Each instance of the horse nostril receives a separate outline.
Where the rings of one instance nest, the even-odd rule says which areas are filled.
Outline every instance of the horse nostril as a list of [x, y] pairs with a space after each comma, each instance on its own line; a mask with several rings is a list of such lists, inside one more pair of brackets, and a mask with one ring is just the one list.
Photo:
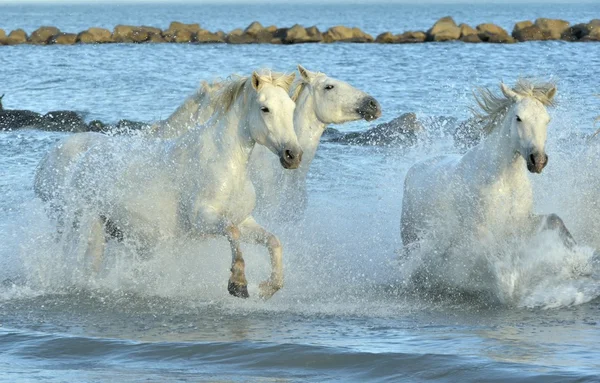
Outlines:
[[377, 104], [372, 100], [370, 101], [369, 102], [369, 107], [373, 109], [377, 109]]
[[530, 154], [529, 158], [532, 164], [535, 165], [535, 156], [532, 154]]
[[286, 160], [294, 160], [295, 156], [292, 151], [288, 149], [287, 151], [286, 149], [284, 153]]

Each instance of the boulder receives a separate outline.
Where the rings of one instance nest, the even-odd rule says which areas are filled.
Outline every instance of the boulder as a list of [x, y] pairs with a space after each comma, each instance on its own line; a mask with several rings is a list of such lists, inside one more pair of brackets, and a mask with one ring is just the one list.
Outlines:
[[61, 33], [58, 28], [50, 26], [42, 26], [33, 32], [30, 37], [28, 41], [32, 44], [47, 44], [51, 38]]
[[256, 41], [255, 37], [248, 34], [244, 33], [244, 31], [240, 29], [236, 29], [232, 31], [226, 36], [226, 42], [232, 44], [251, 44], [256, 42]]
[[445, 41], [450, 41], [459, 39], [461, 35], [461, 30], [454, 21], [452, 17], [447, 16], [438, 20], [427, 32], [427, 41], [436, 41], [440, 42]]
[[538, 18], [535, 22], [535, 26], [539, 27], [541, 31], [548, 35], [550, 39], [555, 40], [561, 39], [562, 34], [569, 28], [570, 24], [569, 22], [562, 20], [556, 19]]
[[521, 41], [551, 40], [552, 39], [550, 33], [546, 31], [541, 30], [537, 25], [532, 25], [521, 29], [513, 30], [513, 36], [516, 40]]
[[469, 43], [481, 43], [482, 41], [479, 36], [478, 34], [467, 34], [469, 35], [462, 36], [460, 39], [462, 42]]
[[512, 43], [516, 41], [512, 37], [508, 35], [507, 31], [500, 27], [494, 24], [490, 23], [484, 23], [486, 24], [481, 24], [476, 27], [478, 34], [479, 38], [484, 42], [497, 43]]
[[421, 31], [408, 31], [403, 33], [396, 36], [396, 43], [420, 43], [425, 41], [427, 37], [426, 33]]
[[149, 128], [151, 126], [147, 123], [141, 122], [124, 119], [121, 119], [116, 125], [116, 129], [119, 131], [125, 131], [140, 130]]
[[0, 29], [0, 41], [1, 41], [6, 38], [6, 34], [4, 30], [2, 29]]
[[39, 128], [43, 130], [73, 132], [84, 132], [88, 130], [88, 126], [83, 119], [78, 113], [71, 111], [51, 111], [44, 115]]
[[[160, 36], [162, 32], [159, 28], [144, 26], [139, 27], [137, 26], [121, 25], [117, 25], [113, 31], [112, 37], [114, 42], [125, 43], [142, 43], [151, 40], [151, 36], [155, 36], [156, 35]], [[156, 40], [156, 36], [154, 39]]]
[[257, 21], [253, 21], [243, 32], [252, 36], [256, 36], [260, 33], [265, 29], [262, 25], [262, 24]]
[[364, 32], [358, 28], [351, 28], [343, 26], [335, 26], [328, 29], [323, 35], [323, 42], [329, 43], [334, 42], [345, 42], [364, 43], [373, 42], [374, 38], [370, 35]]
[[377, 36], [375, 40], [376, 43], [395, 43], [397, 38], [396, 37], [395, 35], [390, 32], [384, 32]]
[[106, 43], [110, 43], [114, 42], [111, 32], [108, 29], [92, 27], [85, 31], [79, 33], [77, 37], [77, 42], [81, 43], [92, 44]]
[[511, 34], [512, 36], [516, 38], [515, 35], [515, 33], [525, 28], [532, 26], [533, 24], [531, 21], [527, 20], [523, 21], [521, 21], [516, 23]]
[[460, 38], [462, 38], [466, 36], [475, 35], [479, 34], [477, 33], [479, 32], [475, 29], [466, 24], [463, 23], [459, 25], [460, 31]]
[[68, 45], [72, 45], [76, 43], [77, 39], [77, 34], [71, 33], [62, 33], [58, 35], [53, 37], [49, 42], [51, 44]]
[[580, 40], [582, 41], [600, 41], [600, 26], [594, 28], [585, 36]]
[[319, 30], [315, 27], [311, 27], [307, 29], [298, 24], [286, 30], [284, 35], [281, 41], [286, 44], [309, 43], [314, 43], [321, 42], [323, 38]]
[[197, 33], [201, 31], [199, 24], [186, 24], [178, 22], [172, 22], [167, 30], [163, 31], [162, 34], [163, 37], [166, 42], [187, 43], [195, 41]]
[[205, 30], [200, 30], [196, 35], [196, 39], [195, 41], [199, 43], [224, 43], [225, 41], [225, 37], [223, 32], [212, 33], [212, 32]]
[[43, 120], [42, 114], [27, 110], [10, 110], [0, 109], [0, 130], [9, 130], [25, 128], [32, 127], [36, 127], [40, 125]]
[[176, 31], [179, 30], [185, 30], [196, 33], [200, 31], [201, 29], [199, 24], [197, 23], [187, 24], [175, 21], [171, 22], [169, 27], [168, 30]]
[[88, 125], [87, 130], [91, 132], [98, 132], [102, 133], [107, 132], [110, 130], [110, 125], [108, 125], [99, 120], [92, 120]]
[[8, 36], [4, 39], [4, 44], [7, 45], [13, 45], [26, 43], [28, 39], [27, 36], [26, 32], [22, 29], [18, 29], [10, 32]]
[[327, 132], [330, 141], [335, 142], [358, 145], [399, 146], [397, 145], [408, 146], [413, 145], [417, 143], [419, 133], [425, 130], [424, 126], [417, 118], [416, 113], [406, 113], [388, 122], [380, 124], [363, 132], [340, 133], [339, 131], [331, 131]]

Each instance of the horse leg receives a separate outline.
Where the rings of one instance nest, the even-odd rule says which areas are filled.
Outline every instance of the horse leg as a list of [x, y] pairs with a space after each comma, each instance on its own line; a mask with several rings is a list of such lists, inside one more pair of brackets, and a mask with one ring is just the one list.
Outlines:
[[105, 226], [102, 218], [98, 217], [93, 221], [88, 239], [87, 247], [85, 255], [85, 259], [91, 259], [94, 272], [98, 273], [102, 264], [106, 241], [105, 234]]
[[550, 230], [554, 230], [558, 231], [559, 236], [563, 243], [568, 249], [572, 249], [576, 244], [575, 240], [567, 228], [563, 221], [558, 215], [554, 214], [547, 215], [537, 216], [539, 231]]
[[247, 286], [247, 281], [245, 275], [245, 264], [240, 247], [240, 231], [235, 225], [230, 225], [224, 230], [231, 247], [232, 253], [232, 259], [231, 274], [228, 285], [228, 290], [231, 295], [241, 298], [248, 298], [249, 296]]
[[243, 241], [250, 243], [266, 246], [269, 252], [270, 256], [272, 271], [268, 280], [260, 283], [260, 297], [263, 299], [268, 299], [283, 287], [282, 245], [277, 237], [265, 229], [256, 222], [253, 217], [248, 217], [240, 226]]

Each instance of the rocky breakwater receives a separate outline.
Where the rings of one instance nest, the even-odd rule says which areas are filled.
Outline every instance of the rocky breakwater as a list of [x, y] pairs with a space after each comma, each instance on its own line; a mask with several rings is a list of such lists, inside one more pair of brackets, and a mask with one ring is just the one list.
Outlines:
[[336, 43], [371, 43], [392, 44], [461, 41], [467, 43], [510, 43], [532, 41], [554, 40], [588, 42], [600, 41], [600, 19], [594, 19], [589, 22], [572, 25], [566, 20], [539, 18], [534, 21], [527, 20], [517, 22], [510, 33], [500, 26], [490, 23], [483, 23], [473, 27], [463, 23], [457, 24], [452, 17], [447, 16], [440, 19], [427, 30], [417, 30], [395, 33], [390, 31], [379, 34], [376, 38], [359, 28], [344, 26], [334, 26], [324, 31], [319, 30], [316, 26], [306, 27], [297, 24], [291, 27], [264, 26], [256, 20], [244, 29], [236, 29], [228, 33], [221, 31], [214, 32], [203, 29], [198, 23], [187, 24], [175, 21], [165, 30], [152, 26], [117, 25], [112, 30], [94, 27], [78, 33], [64, 32], [53, 26], [42, 26], [29, 35], [22, 29], [17, 29], [8, 33], [0, 28], [0, 45], [17, 45], [21, 44], [42, 45], [104, 44], [109, 43], [190, 43], [269, 44]]

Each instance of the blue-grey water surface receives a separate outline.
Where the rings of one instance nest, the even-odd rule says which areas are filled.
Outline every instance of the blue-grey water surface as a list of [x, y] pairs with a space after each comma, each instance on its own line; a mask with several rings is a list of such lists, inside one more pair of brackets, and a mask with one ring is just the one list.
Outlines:
[[[284, 242], [286, 286], [268, 302], [257, 299], [257, 283], [268, 275], [269, 265], [265, 249], [247, 246], [247, 269], [252, 299], [239, 301], [226, 293], [229, 257], [225, 241], [167, 243], [151, 259], [137, 261], [120, 244], [109, 246], [110, 267], [97, 276], [80, 277], [64, 261], [52, 242], [53, 227], [31, 187], [37, 162], [55, 141], [67, 135], [29, 130], [0, 132], [0, 382], [317, 381], [494, 381], [567, 382], [600, 381], [599, 283], [593, 280], [564, 281], [542, 271], [529, 277], [534, 293], [500, 304], [483, 296], [414, 294], [398, 260], [402, 181], [411, 163], [431, 155], [456, 151], [444, 127], [433, 124], [422, 144], [410, 149], [362, 147], [323, 143], [309, 176], [309, 207], [304, 219], [269, 226]], [[557, 81], [559, 105], [550, 112], [549, 145], [550, 162], [544, 174], [533, 177], [538, 210], [560, 213], [581, 243], [600, 248], [600, 237], [584, 229], [599, 218], [584, 209], [570, 208], [579, 171], [576, 160], [585, 144], [581, 136], [594, 130], [593, 120], [600, 112], [599, 88], [600, 43], [535, 42], [509, 45], [448, 43], [407, 45], [319, 44], [285, 46], [263, 45], [150, 45], [0, 46], [0, 94], [5, 92], [4, 107], [40, 111], [74, 109], [91, 118], [114, 122], [122, 118], [149, 121], [167, 117], [201, 80], [264, 67], [293, 71], [297, 63], [344, 80], [372, 94], [383, 105], [383, 122], [412, 111], [425, 121], [441, 116], [468, 118], [472, 88], [513, 82], [521, 75]], [[358, 26], [373, 34], [388, 30], [426, 29], [438, 18], [450, 13], [459, 23], [495, 22], [510, 30], [514, 21], [545, 16], [581, 22], [600, 17], [600, 5], [485, 5], [377, 5], [204, 6], [196, 5], [0, 6], [0, 29], [24, 28], [29, 32], [41, 25], [56, 25], [69, 32], [95, 26], [111, 27], [119, 23], [167, 26], [170, 21], [199, 22], [205, 28], [229, 30], [247, 25], [254, 20], [286, 27], [296, 23], [326, 27], [338, 24]], [[358, 122], [337, 128], [345, 130], [368, 128], [367, 122]]]

